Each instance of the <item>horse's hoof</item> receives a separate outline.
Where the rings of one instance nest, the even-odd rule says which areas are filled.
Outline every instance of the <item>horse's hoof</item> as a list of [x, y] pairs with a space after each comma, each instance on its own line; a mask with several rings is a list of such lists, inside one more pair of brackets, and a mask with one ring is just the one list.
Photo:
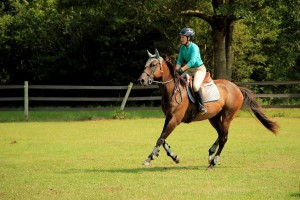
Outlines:
[[144, 161], [143, 165], [146, 166], [151, 166], [151, 163], [150, 162], [146, 160], [147, 161]]
[[174, 160], [177, 165], [180, 161], [180, 160], [179, 156], [176, 156], [175, 160]]
[[214, 169], [214, 165], [210, 164], [207, 169], [211, 171], [212, 170]]

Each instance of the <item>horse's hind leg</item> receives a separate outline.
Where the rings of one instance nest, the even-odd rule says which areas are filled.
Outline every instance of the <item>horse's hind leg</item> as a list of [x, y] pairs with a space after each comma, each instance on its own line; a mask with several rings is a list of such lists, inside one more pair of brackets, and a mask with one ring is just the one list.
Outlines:
[[220, 136], [222, 135], [222, 126], [221, 117], [221, 113], [220, 113], [214, 117], [210, 119], [209, 120], [211, 124], [216, 130], [218, 134], [218, 137], [209, 150], [208, 161], [210, 165], [214, 162], [215, 155], [214, 155], [216, 151], [216, 150], [219, 145]]
[[215, 155], [214, 157], [214, 154], [216, 150], [219, 145], [219, 137], [218, 137], [209, 150], [208, 163], [211, 164], [211, 163], [214, 159]]
[[[218, 163], [220, 155], [227, 141], [228, 137], [228, 130], [231, 122], [234, 117], [236, 112], [227, 112], [232, 114], [230, 114], [227, 114], [225, 111], [223, 114], [222, 112], [222, 119], [221, 121], [221, 117], [213, 119], [210, 121], [213, 126], [215, 127], [218, 132], [218, 143], [219, 147], [214, 157], [211, 161], [209, 168], [212, 168]], [[215, 152], [216, 147], [215, 149], [214, 144], [212, 148]]]

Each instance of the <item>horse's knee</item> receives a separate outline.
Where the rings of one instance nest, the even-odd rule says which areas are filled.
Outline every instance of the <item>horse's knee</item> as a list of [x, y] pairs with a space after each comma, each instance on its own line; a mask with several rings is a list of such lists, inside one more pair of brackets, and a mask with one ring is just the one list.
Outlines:
[[157, 147], [158, 145], [158, 147], [162, 145], [165, 141], [165, 139], [161, 138], [159, 138], [156, 144]]
[[228, 139], [228, 135], [224, 135], [226, 136], [221, 137], [220, 144], [224, 145], [227, 141]]
[[228, 137], [228, 135], [225, 135], [224, 138], [225, 141], [227, 141]]

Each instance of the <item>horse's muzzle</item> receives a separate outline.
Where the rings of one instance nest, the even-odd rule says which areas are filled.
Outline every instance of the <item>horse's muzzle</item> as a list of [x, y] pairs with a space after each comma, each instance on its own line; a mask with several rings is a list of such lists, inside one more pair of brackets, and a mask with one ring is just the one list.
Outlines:
[[139, 82], [141, 86], [147, 86], [149, 83], [148, 77], [146, 76], [141, 75], [139, 79], [138, 78], [138, 82]]
[[148, 85], [148, 81], [142, 78], [143, 79], [139, 79], [139, 82], [141, 86], [147, 86]]

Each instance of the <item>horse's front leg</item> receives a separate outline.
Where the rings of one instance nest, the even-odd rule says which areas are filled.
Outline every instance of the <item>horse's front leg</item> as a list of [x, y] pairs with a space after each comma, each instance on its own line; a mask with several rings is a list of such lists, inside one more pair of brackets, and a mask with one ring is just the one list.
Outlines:
[[[174, 155], [170, 149], [170, 147], [165, 142], [166, 139], [171, 133], [179, 123], [175, 116], [172, 117], [166, 117], [164, 127], [162, 132], [156, 143], [156, 144], [153, 150], [146, 160], [145, 160], [143, 164], [147, 166], [150, 166], [151, 164], [150, 162], [156, 157], [158, 157], [160, 149], [159, 151], [159, 149], [162, 144], [167, 152], [169, 151], [170, 155], [174, 156]], [[172, 158], [176, 163], [175, 158], [175, 160]], [[178, 161], [179, 163], [179, 158]], [[176, 157], [178, 157], [177, 155]]]
[[165, 150], [166, 151], [168, 156], [171, 157], [174, 162], [178, 164], [180, 161], [179, 156], [174, 154], [172, 151], [170, 146], [165, 142], [164, 142], [163, 146]]
[[154, 161], [154, 158], [159, 156], [159, 153], [160, 149], [159, 149], [161, 145], [164, 141], [164, 139], [160, 138], [159, 138], [156, 144], [156, 145], [151, 153], [145, 161], [144, 161], [143, 165], [148, 166], [149, 166], [152, 164], [150, 163], [153, 159]]

